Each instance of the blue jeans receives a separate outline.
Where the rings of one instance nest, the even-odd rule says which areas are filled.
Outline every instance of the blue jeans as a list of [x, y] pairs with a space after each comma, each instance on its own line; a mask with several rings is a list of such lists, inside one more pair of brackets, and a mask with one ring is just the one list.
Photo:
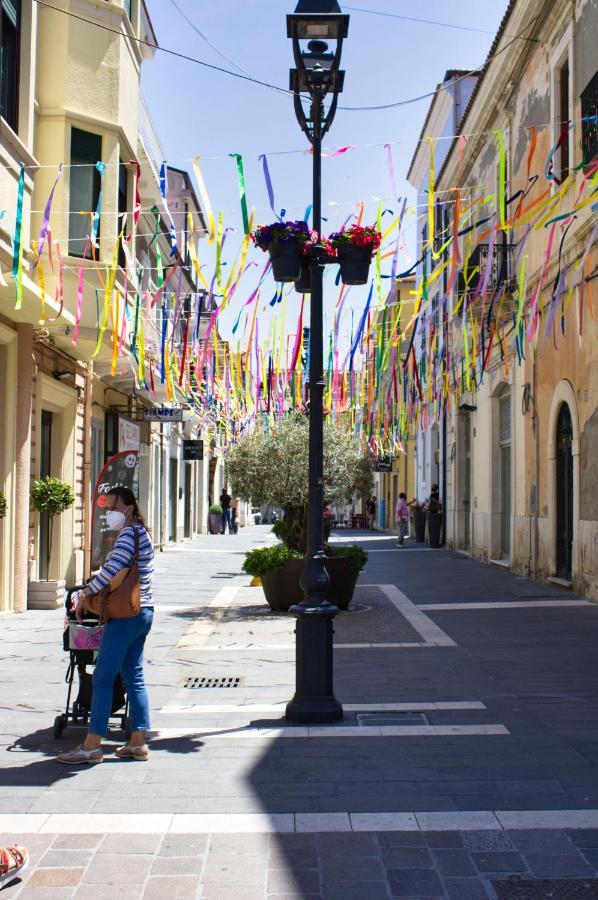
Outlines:
[[231, 508], [224, 508], [222, 512], [222, 534], [224, 534], [228, 525], [228, 532], [232, 534], [231, 515]]
[[149, 701], [143, 673], [143, 653], [145, 641], [153, 623], [153, 609], [142, 608], [139, 614], [131, 618], [123, 619], [111, 619], [105, 627], [93, 675], [93, 692], [89, 731], [104, 738], [107, 733], [113, 698], [114, 683], [119, 670], [123, 679], [128, 698], [133, 731], [147, 731], [150, 726]]

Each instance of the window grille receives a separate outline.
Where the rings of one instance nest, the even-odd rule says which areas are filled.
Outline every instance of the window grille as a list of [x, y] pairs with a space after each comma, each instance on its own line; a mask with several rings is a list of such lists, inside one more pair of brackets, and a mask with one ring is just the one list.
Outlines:
[[18, 131], [18, 106], [20, 63], [20, 17], [21, 5], [20, 0], [0, 0], [1, 4], [0, 29], [0, 56], [1, 60], [0, 83], [0, 114], [14, 131]]
[[510, 393], [505, 393], [499, 399], [499, 442], [501, 446], [507, 445], [511, 443], [511, 400]]
[[582, 135], [582, 144], [583, 160], [586, 165], [593, 160], [598, 154], [598, 71], [597, 71], [584, 90], [581, 95]]
[[[101, 160], [102, 148], [102, 136], [73, 127], [71, 133], [70, 201], [69, 228], [69, 256], [83, 256], [87, 234], [90, 232], [90, 214], [96, 211], [101, 184], [101, 178], [95, 164]], [[80, 215], [82, 211], [88, 215]]]

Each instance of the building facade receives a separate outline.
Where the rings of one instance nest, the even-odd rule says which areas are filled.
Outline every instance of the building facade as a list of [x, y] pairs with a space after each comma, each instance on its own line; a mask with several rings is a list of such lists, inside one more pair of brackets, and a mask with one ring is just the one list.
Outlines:
[[[6, 514], [0, 520], [0, 609], [15, 611], [60, 601], [59, 589], [50, 597], [44, 581], [78, 583], [89, 573], [92, 554], [91, 511], [95, 482], [107, 458], [116, 452], [135, 451], [139, 456], [138, 492], [157, 547], [206, 531], [208, 498], [220, 484], [222, 464], [205, 440], [202, 460], [188, 442], [202, 439], [197, 416], [176, 383], [167, 390], [159, 377], [158, 352], [163, 316], [174, 314], [159, 302], [160, 289], [173, 265], [177, 266], [174, 349], [180, 356], [186, 335], [200, 341], [211, 311], [192, 262], [190, 243], [206, 235], [203, 217], [188, 172], [159, 170], [164, 157], [139, 90], [141, 66], [157, 41], [143, 0], [73, 0], [45, 6], [19, 0], [2, 3], [2, 76], [0, 132], [0, 191], [5, 209], [0, 224], [0, 396], [5, 422], [0, 434], [0, 491], [6, 502]], [[74, 490], [75, 504], [52, 523], [30, 510], [30, 482], [48, 474], [65, 480]], [[163, 406], [182, 408], [182, 423], [162, 425], [145, 421], [144, 411]]]
[[[514, 210], [515, 199], [544, 205], [553, 215], [531, 217], [532, 226], [523, 243], [519, 231], [497, 228], [493, 247], [482, 227], [460, 242], [461, 256], [471, 258], [472, 288], [484, 277], [518, 324], [518, 303], [529, 303], [524, 328], [538, 329], [534, 352], [511, 339], [507, 346], [489, 345], [485, 368], [476, 379], [475, 390], [461, 394], [452, 407], [447, 424], [446, 527], [448, 544], [534, 577], [553, 580], [598, 600], [598, 507], [595, 500], [598, 469], [598, 421], [597, 326], [592, 304], [592, 286], [597, 264], [596, 213], [589, 202], [576, 208], [597, 168], [596, 116], [598, 111], [598, 6], [591, 0], [546, 3], [541, 0], [511, 0], [488, 59], [436, 177], [438, 199], [458, 185], [464, 197], [471, 197], [481, 184]], [[466, 292], [463, 281], [457, 278], [447, 301], [455, 306]], [[470, 292], [472, 316], [490, 315], [475, 291]], [[525, 253], [525, 282], [514, 283], [514, 274], [521, 271], [521, 253]], [[467, 252], [466, 240], [475, 241], [473, 255]], [[502, 154], [496, 138], [502, 134]], [[527, 39], [513, 41], [519, 33]]]

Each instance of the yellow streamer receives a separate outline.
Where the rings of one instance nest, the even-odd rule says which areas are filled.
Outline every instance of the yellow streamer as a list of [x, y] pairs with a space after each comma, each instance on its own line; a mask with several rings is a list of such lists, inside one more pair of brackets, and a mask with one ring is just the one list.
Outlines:
[[213, 244], [215, 237], [215, 221], [214, 216], [201, 171], [199, 165], [199, 155], [194, 160], [193, 165], [204, 209], [208, 219], [209, 233], [208, 242]]

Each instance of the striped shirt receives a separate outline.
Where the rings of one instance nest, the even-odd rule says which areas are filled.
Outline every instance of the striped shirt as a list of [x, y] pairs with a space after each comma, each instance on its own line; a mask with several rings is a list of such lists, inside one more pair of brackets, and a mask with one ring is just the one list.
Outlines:
[[111, 579], [124, 568], [129, 568], [134, 560], [135, 548], [134, 527], [136, 527], [139, 535], [139, 555], [138, 564], [140, 587], [140, 601], [142, 607], [153, 606], [152, 586], [154, 565], [154, 552], [152, 542], [146, 528], [139, 526], [127, 526], [121, 530], [112, 550], [100, 571], [87, 585], [92, 594], [96, 594], [108, 585]]

